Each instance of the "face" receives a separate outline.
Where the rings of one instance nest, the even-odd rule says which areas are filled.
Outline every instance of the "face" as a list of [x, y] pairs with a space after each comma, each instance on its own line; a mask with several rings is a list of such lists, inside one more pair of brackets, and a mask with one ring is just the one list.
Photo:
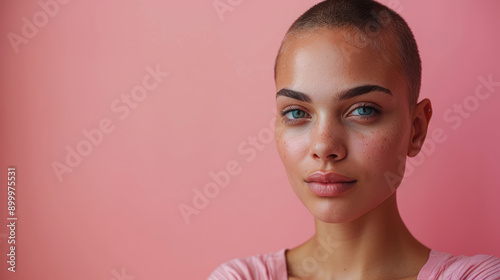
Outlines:
[[[410, 147], [410, 139], [414, 133], [412, 129], [412, 118], [408, 98], [408, 88], [404, 77], [386, 59], [369, 46], [360, 49], [346, 41], [345, 30], [339, 29], [333, 30], [320, 29], [305, 31], [301, 36], [289, 35], [286, 40], [286, 46], [281, 54], [276, 74], [276, 83], [277, 91], [276, 142], [279, 154], [285, 167], [290, 184], [302, 202], [316, 218], [324, 222], [335, 223], [351, 221], [365, 214], [378, 206], [395, 192], [396, 186], [386, 179], [387, 173], [397, 174], [404, 169], [405, 160]], [[341, 184], [333, 195], [319, 195], [311, 189], [309, 175], [317, 171], [330, 172], [353, 179], [348, 183]]]

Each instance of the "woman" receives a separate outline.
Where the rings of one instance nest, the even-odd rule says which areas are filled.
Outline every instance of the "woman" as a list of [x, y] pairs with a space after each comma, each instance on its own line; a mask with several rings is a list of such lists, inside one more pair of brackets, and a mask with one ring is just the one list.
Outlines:
[[381, 4], [368, 0], [333, 0], [319, 3], [298, 18], [289, 29], [276, 59], [275, 70], [277, 115], [276, 122], [276, 144], [290, 183], [297, 195], [314, 217], [316, 233], [313, 237], [297, 247], [267, 254], [232, 260], [222, 265], [213, 272], [210, 279], [500, 279], [500, 259], [493, 256], [477, 255], [472, 257], [456, 256], [428, 248], [413, 237], [403, 222], [397, 209], [396, 192], [402, 178], [406, 156], [413, 157], [419, 153], [425, 139], [432, 113], [431, 102], [426, 98], [417, 103], [421, 80], [421, 64], [416, 43], [410, 29], [401, 17]]

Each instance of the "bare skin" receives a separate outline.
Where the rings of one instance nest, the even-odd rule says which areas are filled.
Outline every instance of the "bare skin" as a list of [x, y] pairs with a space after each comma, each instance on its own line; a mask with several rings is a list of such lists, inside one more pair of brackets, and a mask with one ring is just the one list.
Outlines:
[[[276, 79], [276, 90], [287, 89], [306, 94], [310, 101], [299, 100], [290, 95], [277, 95], [276, 144], [292, 188], [315, 219], [315, 235], [304, 243], [285, 252], [289, 279], [417, 279], [418, 274], [428, 259], [430, 250], [413, 237], [403, 222], [397, 208], [396, 191], [399, 184], [390, 183], [386, 177], [386, 173], [399, 174], [403, 170], [406, 156], [417, 156], [424, 141], [431, 115], [431, 105], [428, 99], [409, 106], [408, 95], [408, 86], [404, 77], [396, 67], [380, 57], [370, 45], [360, 49], [346, 42], [345, 30], [318, 29], [307, 31], [305, 36], [288, 36], [277, 70]], [[357, 180], [353, 187], [346, 192], [333, 197], [323, 197], [313, 194], [304, 180], [313, 172], [318, 170], [334, 172]], [[344, 91], [366, 85], [375, 85], [389, 90], [390, 94], [376, 89], [339, 100]], [[390, 57], [396, 51], [390, 49], [385, 57]], [[393, 47], [393, 42], [386, 42]]]

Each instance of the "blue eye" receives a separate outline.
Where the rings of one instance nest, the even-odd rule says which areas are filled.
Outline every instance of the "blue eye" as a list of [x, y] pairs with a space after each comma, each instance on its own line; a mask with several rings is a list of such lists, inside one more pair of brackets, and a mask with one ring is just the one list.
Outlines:
[[360, 104], [357, 108], [353, 109], [349, 115], [354, 116], [358, 119], [367, 120], [372, 120], [377, 118], [381, 113], [381, 109], [378, 105], [366, 104]]
[[353, 113], [356, 112], [358, 113], [353, 115], [365, 116], [368, 116], [372, 114], [374, 109], [374, 108], [366, 106], [361, 106], [363, 107], [356, 108], [353, 112]]
[[294, 109], [285, 113], [286, 117], [290, 119], [296, 119], [305, 117], [306, 113], [303, 111], [298, 109]]
[[287, 124], [295, 124], [302, 123], [303, 120], [310, 117], [310, 115], [304, 111], [299, 109], [293, 109], [292, 107], [292, 109], [280, 111], [280, 113], [283, 118], [283, 122]]

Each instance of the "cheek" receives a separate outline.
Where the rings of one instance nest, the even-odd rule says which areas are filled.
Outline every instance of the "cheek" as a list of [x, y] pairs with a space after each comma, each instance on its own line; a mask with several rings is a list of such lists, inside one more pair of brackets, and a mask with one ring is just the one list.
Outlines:
[[277, 130], [276, 137], [277, 150], [286, 169], [289, 170], [295, 169], [299, 167], [298, 163], [300, 163], [307, 155], [309, 150], [310, 142], [309, 136], [308, 138], [306, 134], [295, 134], [289, 131]]
[[383, 177], [384, 172], [396, 172], [400, 166], [401, 163], [406, 157], [407, 144], [405, 140], [407, 137], [405, 130], [401, 123], [395, 123], [389, 127], [384, 127], [370, 132], [363, 135], [354, 136], [350, 149], [359, 164], [365, 171], [369, 177], [374, 178]]

